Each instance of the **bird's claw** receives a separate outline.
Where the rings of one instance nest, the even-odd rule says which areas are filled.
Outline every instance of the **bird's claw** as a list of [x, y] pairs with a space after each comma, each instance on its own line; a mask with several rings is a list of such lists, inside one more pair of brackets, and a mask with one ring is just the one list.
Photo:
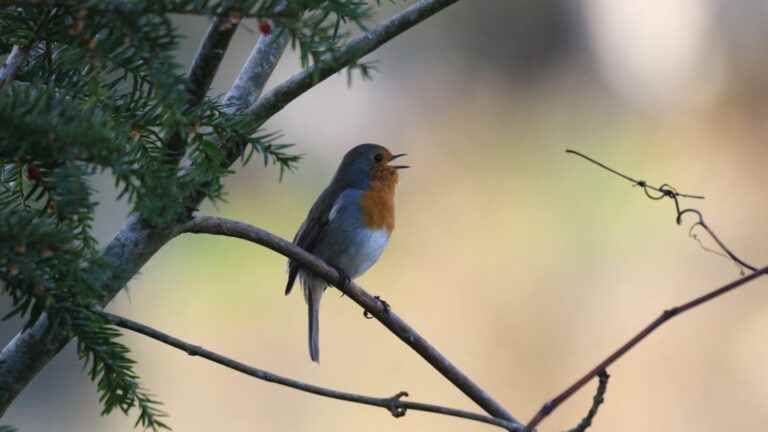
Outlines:
[[[384, 310], [384, 313], [387, 314], [391, 311], [391, 306], [384, 300], [379, 296], [374, 296], [374, 297], [381, 305]], [[368, 310], [364, 310], [364, 317], [367, 319], [372, 319], [373, 317]]]
[[344, 272], [338, 269], [336, 269], [337, 272], [339, 276], [338, 286], [342, 291], [342, 296], [343, 294], [343, 290], [347, 289], [351, 284], [351, 278]]

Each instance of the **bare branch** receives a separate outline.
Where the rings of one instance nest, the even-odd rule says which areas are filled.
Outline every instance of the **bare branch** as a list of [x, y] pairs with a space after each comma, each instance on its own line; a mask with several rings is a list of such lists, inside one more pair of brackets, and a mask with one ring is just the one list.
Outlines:
[[258, 127], [296, 98], [319, 83], [373, 51], [395, 37], [456, 2], [459, 0], [420, 0], [414, 5], [395, 15], [385, 22], [363, 35], [351, 41], [333, 57], [324, 60], [296, 74], [263, 96], [259, 102], [248, 109], [247, 113], [251, 116]]
[[30, 48], [29, 46], [22, 46], [14, 45], [10, 54], [8, 55], [0, 69], [0, 91], [9, 83], [14, 80], [22, 65], [28, 56]]
[[188, 99], [188, 105], [192, 107], [199, 106], [209, 89], [223, 58], [238, 27], [240, 20], [227, 16], [215, 18], [205, 35], [188, 74], [188, 84], [187, 89]]
[[[520, 425], [503, 407], [446, 358], [435, 348], [396, 314], [392, 309], [385, 309], [382, 303], [366, 292], [357, 284], [351, 283], [343, 288], [339, 288], [342, 292], [361, 306], [404, 342], [408, 345], [452, 383], [487, 412], [493, 416], [507, 420], [517, 425]], [[238, 238], [259, 244], [300, 263], [302, 267], [316, 274], [335, 286], [339, 287], [344, 285], [337, 272], [321, 260], [288, 241], [264, 230], [245, 223], [216, 217], [198, 217], [180, 227], [180, 232], [211, 234]]]
[[198, 345], [191, 344], [141, 323], [116, 315], [104, 312], [99, 313], [116, 326], [138, 333], [183, 351], [192, 356], [198, 356], [247, 375], [261, 380], [285, 386], [317, 395], [350, 402], [385, 408], [395, 417], [403, 417], [409, 409], [429, 412], [472, 420], [497, 426], [510, 431], [521, 431], [519, 424], [492, 417], [457, 409], [435, 405], [401, 400], [408, 396], [408, 392], [400, 392], [390, 397], [373, 397], [325, 388], [278, 375], [268, 371], [250, 366], [204, 348]]
[[657, 318], [619, 348], [573, 384], [553, 399], [545, 404], [531, 420], [525, 428], [532, 430], [545, 418], [555, 410], [566, 400], [590, 381], [601, 372], [605, 370], [640, 342], [652, 333], [659, 327], [672, 318], [718, 297], [768, 273], [768, 267], [764, 267], [743, 277], [683, 304], [666, 310]]
[[[731, 259], [739, 265], [752, 271], [757, 271], [757, 267], [749, 264], [737, 256], [726, 246], [709, 226], [704, 222], [702, 213], [695, 209], [681, 209], [679, 198], [705, 199], [703, 196], [686, 194], [679, 193], [675, 188], [667, 184], [656, 187], [649, 185], [643, 180], [637, 180], [598, 161], [579, 152], [570, 149], [565, 152], [573, 154], [587, 160], [596, 165], [606, 170], [631, 182], [636, 186], [642, 188], [647, 197], [654, 200], [666, 198], [672, 199], [675, 205], [676, 213], [676, 223], [681, 226], [683, 216], [689, 213], [697, 215], [698, 221], [693, 224], [689, 231], [689, 235], [698, 241], [704, 250], [712, 252], [712, 250], [706, 248], [700, 240], [693, 232], [695, 228], [699, 226], [703, 228], [724, 252]], [[659, 195], [654, 195], [649, 192], [649, 189], [659, 193]]]
[[[191, 109], [200, 105], [209, 89], [232, 39], [241, 20], [226, 16], [215, 18], [205, 35], [188, 73], [186, 90], [187, 94], [187, 108]], [[175, 166], [184, 155], [186, 145], [179, 131], [175, 130], [168, 139], [167, 146], [172, 161]]]
[[277, 64], [277, 60], [283, 53], [289, 40], [287, 33], [281, 31], [277, 24], [270, 34], [260, 36], [255, 46], [232, 87], [225, 97], [224, 104], [230, 109], [237, 112], [243, 111], [255, 103], [259, 98], [268, 80]]

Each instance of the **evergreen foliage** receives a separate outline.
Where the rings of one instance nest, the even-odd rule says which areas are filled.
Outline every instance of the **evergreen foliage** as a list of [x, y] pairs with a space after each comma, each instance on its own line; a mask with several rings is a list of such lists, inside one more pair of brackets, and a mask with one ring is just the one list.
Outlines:
[[[173, 57], [180, 37], [170, 13], [229, 16], [234, 23], [247, 16], [273, 21], [287, 33], [304, 66], [323, 61], [334, 54], [348, 37], [344, 24], [349, 23], [362, 27], [375, 8], [363, 0], [254, 0], [232, 1], [184, 0], [132, 0], [41, 1], [0, 1], [0, 57], [9, 53], [15, 44], [30, 51], [14, 82], [0, 89], [0, 288], [11, 297], [13, 307], [4, 317], [23, 317], [26, 329], [46, 313], [47, 319], [76, 339], [78, 352], [91, 379], [96, 383], [104, 413], [138, 410], [137, 425], [154, 430], [167, 428], [158, 401], [141, 387], [129, 349], [119, 341], [120, 332], [96, 312], [107, 300], [99, 283], [107, 273], [119, 271], [101, 257], [92, 229], [95, 206], [91, 177], [98, 173], [108, 173], [135, 215], [147, 226], [165, 227], [190, 217], [189, 197], [202, 196], [215, 201], [223, 198], [222, 178], [231, 173], [221, 142], [236, 143], [243, 152], [243, 164], [257, 154], [265, 165], [275, 164], [282, 173], [294, 169], [300, 157], [278, 142], [279, 135], [262, 131], [245, 117], [233, 112], [214, 97], [192, 107], [187, 98], [187, 80]], [[184, 143], [184, 162], [180, 165], [167, 143], [172, 135]], [[353, 67], [367, 77], [372, 67], [356, 63]]]

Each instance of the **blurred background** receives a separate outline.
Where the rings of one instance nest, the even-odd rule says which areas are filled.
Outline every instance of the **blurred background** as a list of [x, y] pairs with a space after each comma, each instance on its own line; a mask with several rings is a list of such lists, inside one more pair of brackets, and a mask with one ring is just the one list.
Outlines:
[[[382, 295], [395, 310], [522, 421], [665, 309], [739, 277], [740, 270], [728, 260], [703, 250], [674, 219], [672, 202], [647, 200], [639, 189], [563, 151], [577, 149], [637, 177], [706, 196], [706, 200], [685, 202], [702, 210], [708, 222], [739, 255], [756, 265], [766, 262], [768, 158], [768, 4], [761, 0], [648, 0], [644, 2], [608, 0], [464, 0], [371, 54], [380, 69], [372, 82], [357, 81], [348, 89], [345, 73], [329, 79], [286, 108], [268, 124], [305, 156], [298, 171], [278, 182], [278, 170], [251, 163], [228, 179], [229, 202], [200, 212], [244, 220], [290, 239], [348, 148], [362, 142], [380, 142], [396, 152], [407, 152], [412, 169], [402, 173], [397, 198], [398, 224], [383, 259], [358, 281], [371, 293]], [[300, 294], [284, 297], [285, 259], [268, 250], [239, 240], [187, 235], [168, 244], [108, 309], [257, 367], [320, 385], [377, 396], [408, 390], [415, 400], [480, 411], [475, 405], [377, 322], [363, 319], [361, 308], [332, 290], [323, 300], [321, 341], [322, 364], [309, 362], [306, 344], [306, 309]], [[593, 425], [594, 431], [689, 431], [762, 430], [768, 422], [768, 283], [760, 280], [670, 322], [612, 367], [607, 399]], [[325, 399], [252, 379], [138, 336], [126, 335], [145, 385], [164, 402], [174, 431], [332, 430], [337, 431], [491, 431], [494, 427], [415, 411], [396, 421], [384, 410]], [[135, 417], [118, 414], [100, 418], [96, 393], [70, 346], [40, 374], [2, 418], [26, 431], [130, 431]], [[253, 45], [258, 32], [240, 29], [211, 92], [225, 93]], [[592, 383], [543, 423], [539, 430], [561, 430], [574, 426], [589, 407], [596, 383]], [[99, 234], [106, 243], [122, 225], [126, 212], [103, 178]], [[188, 65], [208, 24], [204, 17], [178, 20], [187, 36], [178, 57]], [[295, 56], [286, 55], [271, 81], [272, 86], [299, 70]], [[0, 327], [4, 343], [19, 329], [18, 321]], [[387, 5], [381, 20], [403, 5]]]

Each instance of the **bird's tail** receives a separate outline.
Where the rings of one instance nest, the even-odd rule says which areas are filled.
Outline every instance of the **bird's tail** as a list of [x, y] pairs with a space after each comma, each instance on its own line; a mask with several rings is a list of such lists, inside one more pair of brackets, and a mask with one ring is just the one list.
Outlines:
[[306, 301], [308, 306], [309, 338], [309, 350], [311, 360], [319, 363], [319, 319], [320, 303], [322, 295], [325, 289], [325, 284], [318, 281], [311, 281], [306, 288]]

